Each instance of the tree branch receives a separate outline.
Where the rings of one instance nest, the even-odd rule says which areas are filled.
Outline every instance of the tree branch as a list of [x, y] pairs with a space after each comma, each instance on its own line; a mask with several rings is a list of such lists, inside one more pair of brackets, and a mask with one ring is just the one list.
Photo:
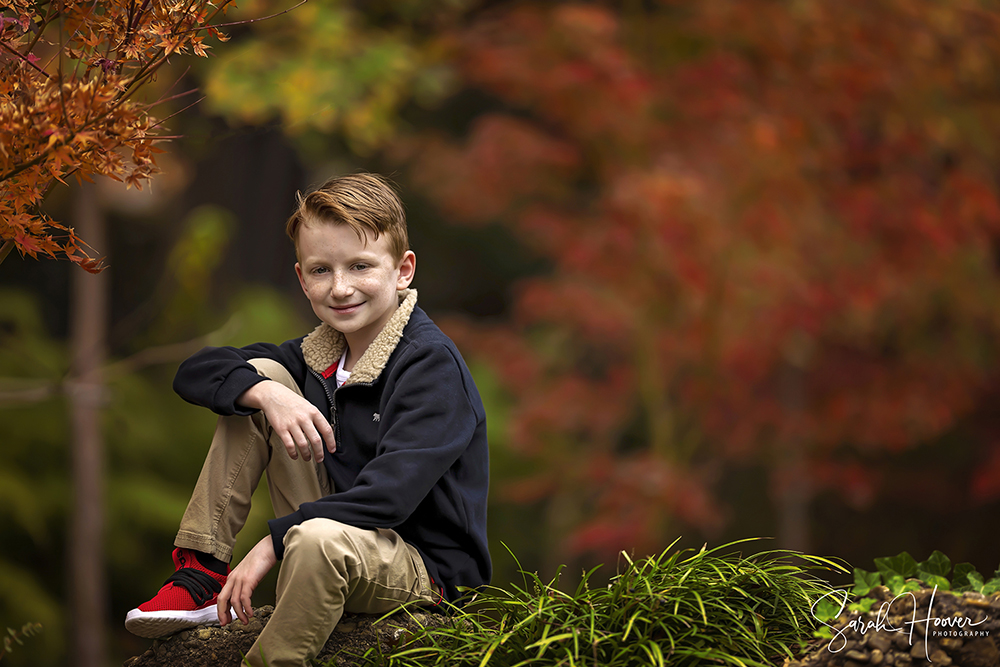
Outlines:
[[5, 41], [0, 41], [0, 45], [7, 51], [26, 63], [31, 67], [40, 73], [48, 79], [53, 78], [49, 74], [39, 67], [26, 56], [11, 47]]
[[0, 378], [0, 384], [10, 383], [14, 384], [21, 383], [31, 385], [27, 387], [7, 390], [0, 389], [0, 406], [16, 404], [41, 402], [57, 394], [61, 387], [61, 383], [49, 382], [38, 384], [19, 378]]
[[240, 321], [239, 315], [233, 315], [219, 328], [204, 335], [182, 342], [147, 348], [121, 360], [105, 367], [104, 372], [109, 379], [121, 376], [154, 365], [182, 360], [187, 358], [205, 346], [217, 342], [221, 338], [227, 338], [239, 329]]
[[222, 337], [226, 337], [232, 334], [238, 327], [238, 317], [234, 315], [218, 329], [202, 336], [183, 342], [163, 345], [144, 349], [124, 359], [105, 366], [102, 372], [107, 380], [111, 380], [150, 366], [179, 361], [187, 358], [197, 351]]
[[[148, 348], [142, 350], [124, 359], [104, 366], [100, 371], [106, 382], [119, 378], [147, 367], [180, 361], [220, 338], [229, 337], [239, 326], [239, 318], [235, 314], [219, 328], [202, 336], [187, 341]], [[36, 380], [21, 378], [0, 378], [0, 407], [13, 404], [34, 403], [40, 402], [66, 391], [75, 378], [68, 376], [57, 382]], [[15, 385], [13, 389], [3, 390], [4, 385]]]
[[198, 28], [189, 29], [181, 32], [190, 32], [202, 30], [209, 28], [214, 28], [227, 27], [248, 24], [261, 21], [268, 20], [289, 12], [308, 2], [308, 0], [300, 0], [299, 3], [280, 12], [268, 16], [226, 23], [216, 24], [206, 24]]
[[[203, 96], [190, 104], [151, 125], [148, 130], [151, 130], [159, 126], [174, 117], [198, 104], [206, 98]], [[161, 140], [169, 137], [162, 135], [157, 135], [156, 138]]]
[[0, 249], [0, 265], [3, 262], [13, 249], [15, 244], [14, 239], [10, 239], [5, 241]]

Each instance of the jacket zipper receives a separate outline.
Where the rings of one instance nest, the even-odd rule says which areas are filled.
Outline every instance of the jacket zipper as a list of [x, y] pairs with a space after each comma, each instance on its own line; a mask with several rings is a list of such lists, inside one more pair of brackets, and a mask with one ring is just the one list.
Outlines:
[[328, 399], [330, 406], [330, 411], [329, 416], [331, 425], [334, 431], [337, 451], [341, 451], [341, 444], [337, 435], [337, 416], [336, 405], [333, 394], [330, 390], [326, 381], [321, 374], [311, 367], [307, 367], [313, 376], [319, 381]]
[[[335, 435], [335, 439], [338, 453], [343, 452], [337, 428], [337, 410], [334, 395], [340, 388], [331, 393], [325, 378], [317, 371], [310, 366], [307, 367], [309, 371], [320, 383], [323, 388], [331, 407], [330, 412], [330, 419]], [[362, 386], [371, 387], [375, 383], [369, 382], [357, 382], [354, 386]]]

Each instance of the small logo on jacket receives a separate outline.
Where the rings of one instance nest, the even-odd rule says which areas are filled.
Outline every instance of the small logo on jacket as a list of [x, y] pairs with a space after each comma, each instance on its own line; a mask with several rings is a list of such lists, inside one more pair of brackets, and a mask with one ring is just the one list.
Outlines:
[[380, 414], [376, 412], [377, 413], [373, 413], [372, 421], [375, 422], [380, 422]]

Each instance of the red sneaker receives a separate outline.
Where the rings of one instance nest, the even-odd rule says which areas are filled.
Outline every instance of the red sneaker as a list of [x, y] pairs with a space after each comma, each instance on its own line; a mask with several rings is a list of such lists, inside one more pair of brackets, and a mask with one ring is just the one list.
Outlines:
[[218, 595], [227, 580], [227, 576], [210, 571], [198, 561], [193, 551], [176, 547], [172, 556], [177, 570], [170, 576], [154, 598], [127, 613], [125, 625], [128, 630], [138, 636], [149, 638], [160, 638], [187, 628], [205, 624], [219, 625], [216, 605]]

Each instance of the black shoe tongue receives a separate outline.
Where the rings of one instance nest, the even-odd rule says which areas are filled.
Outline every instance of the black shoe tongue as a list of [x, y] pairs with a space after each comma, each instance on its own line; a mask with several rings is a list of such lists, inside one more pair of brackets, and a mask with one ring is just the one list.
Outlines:
[[191, 596], [197, 607], [210, 600], [213, 596], [221, 591], [222, 585], [207, 573], [190, 567], [183, 567], [170, 576], [165, 583], [172, 583], [185, 589]]

